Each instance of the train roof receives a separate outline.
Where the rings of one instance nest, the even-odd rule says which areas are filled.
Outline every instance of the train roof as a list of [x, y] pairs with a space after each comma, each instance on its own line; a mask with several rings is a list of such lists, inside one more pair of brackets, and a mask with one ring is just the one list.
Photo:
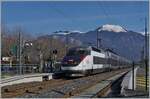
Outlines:
[[103, 49], [99, 49], [95, 47], [91, 46], [75, 46], [77, 47], [73, 47], [69, 49], [79, 49], [77, 48], [89, 49], [100, 51]]
[[119, 55], [119, 54], [115, 52], [111, 49], [105, 49], [106, 52], [110, 52], [114, 54]]
[[81, 46], [75, 46], [77, 47], [73, 47], [69, 49], [72, 50], [80, 48], [87, 49], [89, 47]]
[[119, 55], [119, 54], [115, 52], [111, 49], [107, 48], [108, 49], [101, 48], [97, 48], [93, 46], [78, 46], [70, 48], [71, 50], [81, 48], [89, 50], [87, 49], [92, 50], [99, 52], [103, 51], [104, 52], [110, 52], [114, 54]]

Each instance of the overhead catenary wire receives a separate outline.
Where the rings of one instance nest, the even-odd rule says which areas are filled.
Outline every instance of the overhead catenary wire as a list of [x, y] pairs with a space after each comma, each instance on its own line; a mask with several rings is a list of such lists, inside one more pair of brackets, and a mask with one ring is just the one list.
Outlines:
[[110, 24], [112, 20], [109, 19], [111, 18], [110, 15], [108, 13], [108, 5], [107, 8], [107, 12], [104, 6], [102, 1], [98, 1], [97, 3], [99, 8], [103, 10], [100, 10], [103, 12], [107, 19]]
[[[69, 20], [73, 23], [76, 23], [76, 20], [68, 15], [68, 14], [63, 11], [62, 10], [62, 9], [57, 8], [53, 8], [57, 13]], [[66, 41], [68, 45], [68, 40], [69, 37], [66, 33], [67, 38], [66, 36], [67, 40], [67, 41]], [[79, 26], [81, 25], [76, 24], [77, 25], [74, 24], [73, 24], [75, 28], [77, 26], [75, 25]], [[85, 23], [88, 24], [89, 26], [92, 25], [88, 22]], [[60, 31], [56, 31], [56, 33], [58, 32]], [[67, 32], [69, 32], [68, 30]], [[67, 49], [67, 48], [66, 47], [66, 49]]]
[[[74, 25], [72, 26], [76, 27], [80, 26], [81, 28], [81, 24], [79, 24], [77, 23], [78, 17], [76, 21], [76, 18], [71, 17], [69, 14], [64, 12], [63, 9], [58, 9], [60, 8], [53, 7], [53, 11], [54, 10], [59, 14], [72, 22], [73, 24], [70, 25]], [[87, 23], [89, 27], [90, 26], [93, 25], [88, 21], [86, 21], [86, 25]], [[84, 24], [84, 26], [85, 26], [85, 25]]]
[[73, 22], [75, 21], [66, 14], [64, 12], [57, 8], [53, 8], [57, 13], [70, 20]]
[[[103, 2], [101, 2], [101, 6], [99, 6], [103, 9], [105, 16], [106, 14], [108, 21], [109, 19], [109, 23], [112, 24], [112, 23], [117, 25], [118, 24], [122, 21], [119, 19], [119, 22], [114, 15], [111, 15], [111, 10], [109, 9], [113, 9], [111, 7], [106, 5], [107, 9], [105, 9], [105, 7], [103, 6], [105, 6]], [[119, 15], [120, 14], [116, 15], [119, 16]], [[99, 4], [100, 4], [100, 3], [99, 2]]]

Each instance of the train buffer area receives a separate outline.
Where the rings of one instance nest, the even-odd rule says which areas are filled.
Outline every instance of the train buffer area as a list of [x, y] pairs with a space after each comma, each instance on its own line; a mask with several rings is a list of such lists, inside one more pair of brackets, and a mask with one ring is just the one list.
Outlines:
[[113, 84], [114, 83], [117, 81], [119, 80], [117, 79], [121, 79], [119, 78], [124, 77], [122, 76], [126, 74], [126, 72], [123, 72], [123, 73], [116, 75], [115, 76], [110, 78], [106, 80], [101, 81], [97, 84], [87, 89], [79, 94], [72, 97], [73, 98], [93, 98], [100, 97], [104, 97], [108, 94], [111, 89], [111, 87]]
[[22, 83], [35, 82], [40, 82], [45, 80], [49, 80], [52, 79], [52, 73], [43, 73], [39, 74], [29, 74], [17, 76], [9, 77], [10, 78], [1, 79], [1, 83], [0, 81], [1, 87], [9, 85], [18, 84]]

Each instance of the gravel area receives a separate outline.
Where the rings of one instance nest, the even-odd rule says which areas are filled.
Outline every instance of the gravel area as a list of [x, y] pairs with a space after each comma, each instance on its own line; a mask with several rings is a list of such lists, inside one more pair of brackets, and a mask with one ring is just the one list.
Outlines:
[[36, 94], [30, 93], [26, 94], [22, 96], [17, 97], [20, 98], [20, 97], [23, 98], [33, 98], [31, 97], [38, 98], [55, 98], [64, 97], [62, 96], [66, 95], [66, 93], [70, 92], [81, 86], [85, 85], [86, 84], [92, 83], [93, 81], [94, 80], [90, 80], [86, 79], [88, 80], [78, 79], [76, 79], [72, 81], [72, 83], [67, 84], [69, 83], [67, 83], [62, 86], [59, 86], [55, 88], [50, 88], [47, 90], [45, 90], [40, 93], [34, 93]]
[[84, 77], [76, 79], [71, 80], [71, 82], [63, 84], [63, 85], [58, 86], [54, 87], [50, 87], [43, 91], [36, 93], [27, 93], [21, 96], [16, 97], [18, 98], [59, 98], [68, 97], [74, 95], [74, 93], [73, 92], [77, 90], [81, 90], [80, 91], [84, 89], [85, 88], [89, 87], [94, 84], [98, 83], [98, 82], [113, 76], [114, 75], [115, 75], [122, 72], [121, 70], [119, 71], [112, 71], [111, 73], [109, 72], [100, 74], [94, 75], [88, 77]]

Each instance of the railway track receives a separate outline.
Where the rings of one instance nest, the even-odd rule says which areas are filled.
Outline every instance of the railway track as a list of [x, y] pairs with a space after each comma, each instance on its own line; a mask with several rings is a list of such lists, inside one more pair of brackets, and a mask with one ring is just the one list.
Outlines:
[[128, 71], [129, 69], [122, 69], [118, 70], [117, 70], [109, 72], [102, 73], [85, 77], [80, 78], [68, 79], [53, 79], [48, 81], [40, 82], [34, 82], [30, 83], [20, 84], [9, 86], [2, 87], [1, 96], [4, 98], [12, 98], [16, 97], [27, 98], [27, 97], [32, 98], [30, 97], [39, 98], [65, 98], [73, 96], [83, 91], [91, 86], [92, 86], [101, 81], [109, 78], [115, 75], [125, 71]]
[[15, 97], [19, 96], [25, 93], [38, 93], [38, 91], [42, 91], [42, 90], [47, 88], [48, 87], [60, 85], [65, 83], [65, 81], [61, 79], [55, 80], [56, 79], [52, 79], [52, 80], [40, 82], [34, 82], [21, 84], [17, 84], [15, 85], [2, 87], [1, 94], [2, 92], [2, 97], [6, 98]]

